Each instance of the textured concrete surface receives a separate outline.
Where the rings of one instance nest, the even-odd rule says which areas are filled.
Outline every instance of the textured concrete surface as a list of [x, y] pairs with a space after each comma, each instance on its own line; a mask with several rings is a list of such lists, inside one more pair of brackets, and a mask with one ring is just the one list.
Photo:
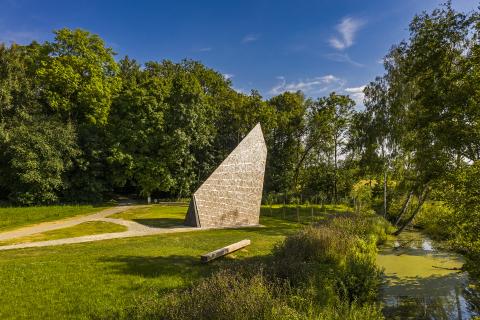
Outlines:
[[186, 225], [205, 228], [216, 227], [258, 225], [264, 178], [267, 150], [260, 124], [257, 124], [211, 175], [199, 188], [194, 194], [185, 221]]

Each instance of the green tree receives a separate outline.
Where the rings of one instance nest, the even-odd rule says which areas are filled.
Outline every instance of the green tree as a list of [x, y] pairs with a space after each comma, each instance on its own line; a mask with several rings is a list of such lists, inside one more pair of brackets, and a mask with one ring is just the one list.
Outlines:
[[[450, 171], [461, 162], [467, 160], [475, 160], [476, 146], [472, 139], [478, 127], [478, 113], [475, 109], [475, 93], [471, 79], [476, 77], [476, 71], [471, 62], [475, 52], [477, 15], [468, 15], [454, 11], [448, 2], [444, 7], [434, 10], [431, 14], [425, 13], [416, 16], [410, 25], [410, 39], [394, 47], [387, 56], [385, 60], [386, 73], [384, 78], [372, 84], [366, 92], [367, 100], [372, 102], [370, 110], [381, 111], [373, 113], [373, 123], [381, 123], [387, 116], [388, 131], [386, 136], [384, 130], [379, 130], [376, 141], [381, 141], [386, 137], [395, 144], [386, 146], [392, 150], [394, 145], [403, 162], [403, 179], [410, 182], [410, 194], [414, 192], [419, 200], [417, 206], [396, 233], [398, 233], [413, 220], [430, 193], [431, 189], [445, 178], [445, 174]], [[378, 90], [379, 83], [383, 87]], [[378, 99], [379, 91], [382, 99]]]
[[114, 53], [111, 48], [107, 48], [100, 37], [80, 29], [73, 30], [63, 29], [55, 31], [55, 40], [51, 42], [46, 42], [44, 46], [48, 52], [48, 56], [40, 62], [40, 66], [37, 71], [37, 75], [46, 103], [51, 109], [60, 113], [66, 118], [80, 123], [101, 124], [106, 123], [112, 100], [120, 88], [120, 80], [118, 76], [118, 66], [114, 59]]
[[48, 119], [37, 118], [31, 122], [18, 122], [10, 130], [4, 131], [0, 137], [0, 151], [2, 155], [0, 159], [0, 185], [9, 191], [9, 199], [22, 204], [50, 203], [57, 202], [59, 193], [66, 187], [64, 183], [64, 175], [72, 166], [72, 159], [78, 156], [80, 152], [77, 147], [74, 127]]
[[268, 151], [266, 185], [268, 191], [281, 192], [295, 191], [296, 187], [295, 185], [292, 191], [292, 181], [294, 181], [295, 172], [295, 168], [301, 156], [303, 146], [302, 141], [305, 131], [305, 118], [307, 107], [306, 100], [303, 94], [299, 92], [294, 93], [286, 92], [270, 99], [268, 102], [274, 109], [275, 119], [275, 125], [268, 136], [267, 141]]

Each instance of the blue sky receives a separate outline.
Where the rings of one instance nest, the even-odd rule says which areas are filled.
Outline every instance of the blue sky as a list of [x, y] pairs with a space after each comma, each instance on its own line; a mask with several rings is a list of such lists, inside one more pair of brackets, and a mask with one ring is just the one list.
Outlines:
[[[0, 0], [0, 42], [27, 43], [34, 39], [42, 41], [52, 39], [52, 30], [63, 28], [81, 28], [100, 35], [120, 56], [128, 55], [141, 62], [166, 59], [177, 61], [186, 58], [198, 60], [231, 78], [235, 90], [247, 92], [256, 88], [267, 98], [282, 92], [300, 89], [312, 97], [324, 96], [331, 91], [350, 94], [355, 100], [361, 101], [361, 87], [383, 73], [383, 66], [379, 62], [391, 46], [408, 36], [408, 23], [416, 13], [436, 7], [445, 0], [399, 0], [274, 1], [251, 0], [195, 1], [52, 1]], [[469, 11], [479, 6], [479, 0], [452, 0], [455, 8]]]

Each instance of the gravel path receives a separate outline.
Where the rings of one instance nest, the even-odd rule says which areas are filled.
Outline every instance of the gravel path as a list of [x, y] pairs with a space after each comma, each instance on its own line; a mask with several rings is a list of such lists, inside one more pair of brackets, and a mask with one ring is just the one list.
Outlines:
[[70, 218], [52, 222], [48, 222], [29, 227], [25, 227], [12, 231], [0, 233], [0, 240], [7, 240], [27, 236], [38, 233], [74, 226], [87, 221], [104, 221], [118, 224], [128, 227], [127, 231], [115, 233], [108, 233], [61, 239], [9, 245], [4, 246], [0, 246], [0, 250], [6, 250], [35, 247], [40, 247], [79, 243], [120, 238], [134, 237], [159, 234], [179, 232], [185, 232], [205, 229], [200, 228], [179, 226], [174, 228], [159, 228], [149, 227], [132, 221], [120, 219], [106, 218], [110, 215], [128, 210], [146, 206], [121, 206], [110, 208], [91, 215], [84, 216], [76, 218]]
[[94, 214], [64, 219], [50, 222], [46, 222], [31, 226], [24, 227], [11, 231], [0, 233], [0, 241], [7, 240], [20, 237], [28, 236], [33, 234], [46, 232], [48, 231], [70, 227], [77, 225], [84, 222], [102, 219], [110, 215], [121, 212], [131, 209], [141, 207], [143, 206], [119, 206], [100, 211]]

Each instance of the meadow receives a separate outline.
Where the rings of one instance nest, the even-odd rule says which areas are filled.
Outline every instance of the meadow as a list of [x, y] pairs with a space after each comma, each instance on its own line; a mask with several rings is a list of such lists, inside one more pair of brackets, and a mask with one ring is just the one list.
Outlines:
[[[184, 287], [201, 278], [209, 275], [213, 272], [237, 261], [248, 259], [263, 259], [270, 254], [274, 245], [310, 221], [312, 211], [308, 208], [302, 208], [298, 217], [295, 207], [285, 209], [285, 218], [271, 216], [270, 208], [262, 208], [261, 227], [202, 231], [101, 241], [90, 243], [6, 251], [0, 251], [0, 319], [38, 319], [53, 318], [84, 319], [94, 317], [104, 317], [122, 310], [135, 303], [135, 299], [149, 293], [152, 288], [168, 291], [172, 289]], [[252, 245], [227, 257], [206, 265], [200, 264], [199, 255], [243, 239], [251, 239]], [[183, 219], [187, 207], [169, 207], [177, 214], [167, 214], [167, 219]], [[158, 209], [154, 207], [151, 214], [161, 221], [158, 215]], [[272, 208], [273, 215], [281, 213], [281, 208]], [[139, 215], [148, 216], [148, 212], [141, 211]], [[36, 210], [47, 212], [46, 208], [40, 209]], [[318, 217], [323, 216], [318, 209]], [[91, 210], [88, 206], [83, 212]]]
[[96, 213], [109, 207], [106, 205], [56, 205], [54, 206], [44, 206], [22, 207], [0, 207], [0, 232], [6, 231], [38, 223], [53, 221], [61, 219]]

